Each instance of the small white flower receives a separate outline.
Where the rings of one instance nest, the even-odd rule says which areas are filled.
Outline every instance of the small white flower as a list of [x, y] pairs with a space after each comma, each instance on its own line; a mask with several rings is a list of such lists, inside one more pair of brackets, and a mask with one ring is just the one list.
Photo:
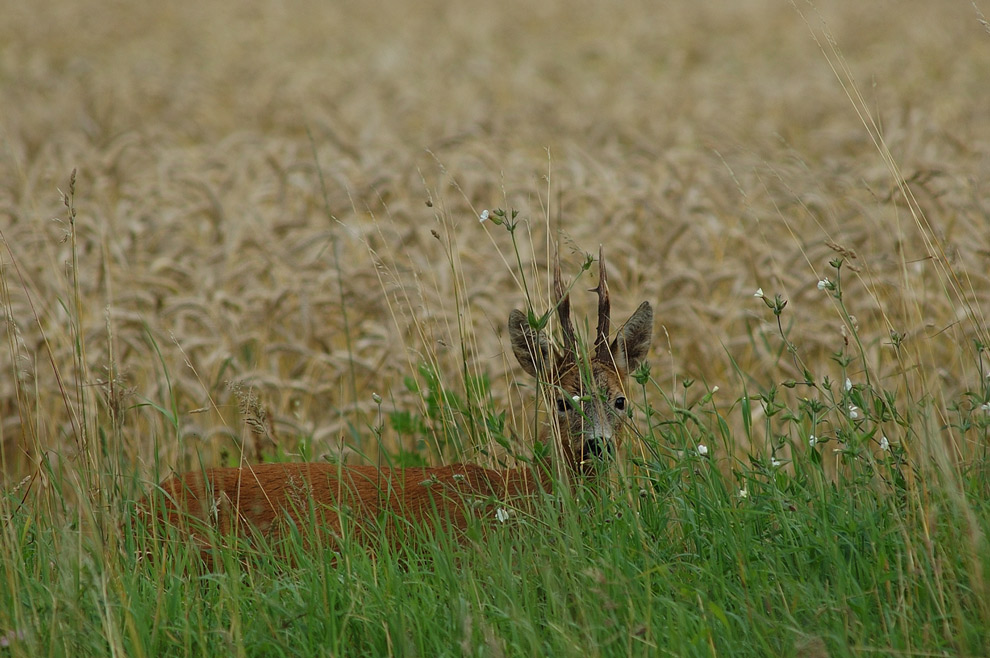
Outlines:
[[756, 292], [752, 295], [755, 297], [759, 298], [763, 298], [764, 296], [764, 292], [762, 288], [758, 288]]
[[479, 223], [483, 223], [489, 219], [490, 215], [490, 214], [489, 210], [485, 209], [480, 213], [479, 218]]
[[12, 630], [0, 635], [0, 648], [8, 648], [14, 645], [15, 642], [25, 640], [26, 636], [25, 632], [21, 630]]
[[831, 283], [827, 277], [819, 281], [817, 285], [818, 289], [823, 291], [827, 289], [831, 284]]
[[851, 391], [852, 387], [852, 383], [850, 379], [846, 377], [845, 383], [845, 387], [846, 391]]
[[980, 409], [985, 413], [986, 413], [990, 414], [990, 403], [986, 403], [986, 404], [981, 405]]
[[719, 386], [715, 385], [711, 390], [712, 395], [713, 394], [719, 391]]
[[886, 436], [882, 436], [879, 443], [881, 450], [886, 451], [890, 450], [890, 445], [888, 440]]
[[776, 468], [782, 465], [781, 461], [775, 458], [771, 458], [771, 465]]
[[700, 456], [707, 456], [708, 454], [708, 447], [704, 444], [699, 444], [697, 448], [697, 451]]
[[855, 405], [849, 404], [848, 414], [850, 419], [855, 420], [859, 418], [859, 409]]
[[378, 393], [374, 392], [373, 391], [372, 396], [373, 401], [377, 404], [381, 404], [382, 402], [382, 398]]
[[495, 510], [495, 517], [497, 521], [501, 523], [505, 523], [509, 519], [510, 515], [509, 511], [504, 508], [500, 507]]
[[814, 435], [810, 435], [808, 440], [810, 448], [811, 447], [815, 447], [818, 441], [817, 437]]
[[748, 492], [746, 488], [741, 488], [738, 493], [739, 498], [744, 499], [748, 498]]

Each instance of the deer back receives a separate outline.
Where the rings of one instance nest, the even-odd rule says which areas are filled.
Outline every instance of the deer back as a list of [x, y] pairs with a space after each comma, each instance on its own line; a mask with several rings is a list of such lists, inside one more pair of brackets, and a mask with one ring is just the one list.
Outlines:
[[[401, 527], [422, 526], [463, 531], [472, 517], [488, 522], [495, 521], [499, 503], [518, 504], [551, 487], [548, 465], [542, 462], [527, 467], [495, 471], [466, 463], [432, 468], [381, 469], [371, 466], [350, 466], [321, 463], [282, 463], [193, 471], [173, 477], [162, 484], [160, 500], [149, 496], [139, 509], [149, 523], [163, 521], [182, 530], [206, 549], [216, 535], [256, 535], [275, 540], [285, 537], [292, 525], [301, 530], [312, 528], [322, 540], [337, 541], [347, 533], [363, 543], [402, 536]], [[644, 301], [609, 342], [610, 306], [604, 258], [600, 251], [598, 322], [593, 346], [582, 349], [571, 322], [569, 300], [561, 281], [559, 261], [555, 263], [556, 307], [562, 335], [560, 348], [552, 348], [541, 328], [518, 309], [511, 312], [508, 325], [513, 351], [523, 369], [542, 384], [561, 443], [560, 448], [570, 472], [592, 473], [615, 452], [629, 408], [624, 389], [625, 379], [645, 358], [652, 335], [653, 313], [651, 305]]]
[[362, 544], [376, 538], [393, 539], [404, 535], [409, 526], [464, 531], [472, 517], [484, 523], [498, 520], [496, 514], [500, 500], [510, 504], [549, 487], [549, 477], [544, 470], [525, 468], [497, 471], [470, 464], [395, 469], [322, 463], [276, 463], [233, 468], [213, 468], [176, 475], [163, 483], [159, 500], [145, 499], [141, 512], [147, 523], [156, 520], [182, 530], [205, 549], [216, 535], [259, 535], [270, 541], [284, 539], [295, 525], [304, 537], [315, 521], [315, 534], [323, 541], [338, 542], [346, 532]]

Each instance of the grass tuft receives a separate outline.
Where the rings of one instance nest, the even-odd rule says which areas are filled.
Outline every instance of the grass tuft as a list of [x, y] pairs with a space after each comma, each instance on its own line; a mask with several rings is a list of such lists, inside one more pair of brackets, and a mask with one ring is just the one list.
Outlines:
[[[7, 101], [0, 123], [0, 328], [0, 656], [319, 655], [990, 655], [990, 347], [987, 208], [989, 85], [983, 12], [914, 0], [888, 6], [807, 7], [767, 0], [726, 7], [625, 2], [623, 8], [508, 2], [409, 10], [403, 5], [241, 3], [203, 2], [194, 7], [113, 6], [113, 15], [78, 3], [44, 0], [6, 11], [0, 27], [0, 79]], [[261, 461], [323, 461], [404, 467], [455, 462], [511, 468], [555, 449], [537, 440], [548, 421], [504, 346], [508, 312], [522, 307], [533, 325], [554, 328], [551, 280], [557, 243], [577, 318], [593, 311], [591, 252], [605, 249], [616, 317], [649, 299], [659, 318], [651, 361], [631, 376], [631, 431], [607, 484], [561, 489], [529, 510], [503, 509], [491, 528], [471, 527], [463, 539], [410, 526], [396, 543], [321, 545], [313, 527], [295, 528], [280, 544], [217, 538], [206, 570], [198, 544], [136, 523], [136, 503], [172, 472]]]

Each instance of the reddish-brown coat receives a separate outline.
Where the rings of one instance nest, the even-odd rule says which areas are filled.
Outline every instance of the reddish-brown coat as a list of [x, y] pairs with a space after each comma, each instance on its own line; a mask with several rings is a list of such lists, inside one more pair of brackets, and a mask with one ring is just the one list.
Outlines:
[[[175, 476], [162, 484], [164, 496], [145, 499], [141, 514], [147, 520], [167, 521], [206, 548], [215, 535], [261, 536], [277, 542], [292, 525], [312, 532], [301, 534], [335, 542], [345, 535], [367, 545], [381, 540], [394, 541], [402, 526], [464, 531], [471, 516], [491, 524], [513, 507], [523, 507], [539, 493], [550, 489], [552, 479], [546, 462], [530, 468], [491, 470], [465, 463], [431, 468], [380, 469], [370, 466], [349, 466], [320, 463], [296, 463], [208, 469]], [[653, 314], [651, 305], [644, 301], [609, 343], [609, 302], [604, 259], [600, 254], [599, 316], [593, 354], [580, 355], [558, 264], [555, 268], [556, 307], [564, 340], [562, 350], [554, 349], [526, 314], [516, 310], [510, 314], [508, 328], [514, 354], [525, 371], [543, 383], [542, 389], [559, 428], [560, 450], [567, 473], [593, 475], [601, 461], [614, 454], [628, 410], [622, 382], [645, 358], [652, 334]]]
[[276, 463], [233, 468], [213, 468], [176, 475], [161, 484], [162, 495], [153, 502], [150, 496], [143, 504], [142, 516], [150, 516], [150, 507], [157, 507], [154, 517], [184, 531], [206, 550], [213, 535], [260, 535], [270, 542], [278, 542], [296, 525], [305, 539], [312, 519], [316, 519], [319, 539], [337, 542], [346, 533], [363, 544], [381, 537], [390, 540], [405, 535], [403, 525], [463, 532], [472, 516], [485, 524], [498, 523], [496, 512], [504, 505], [508, 510], [541, 491], [549, 491], [551, 480], [547, 465], [493, 471], [470, 463], [426, 468], [379, 469], [373, 466], [351, 466], [322, 463]]

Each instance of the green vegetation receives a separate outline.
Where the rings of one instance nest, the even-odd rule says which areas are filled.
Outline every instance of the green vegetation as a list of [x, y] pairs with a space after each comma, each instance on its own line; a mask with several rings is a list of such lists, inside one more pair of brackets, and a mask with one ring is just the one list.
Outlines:
[[[824, 375], [815, 375], [782, 330], [779, 340], [805, 377], [768, 384], [734, 399], [730, 413], [740, 415], [747, 445], [768, 446], [764, 454], [742, 450], [714, 398], [728, 394], [716, 388], [688, 403], [695, 382], [683, 382], [679, 401], [665, 395], [645, 365], [633, 374], [640, 393], [639, 424], [644, 430], [632, 454], [609, 482], [562, 485], [531, 514], [513, 510], [487, 530], [472, 526], [463, 541], [413, 528], [399, 546], [313, 548], [303, 527], [278, 552], [264, 545], [222, 542], [214, 549], [215, 570], [204, 570], [195, 547], [174, 534], [161, 543], [134, 524], [135, 479], [105, 448], [90, 447], [93, 458], [69, 473], [46, 460], [38, 476], [50, 481], [50, 496], [30, 496], [30, 479], [4, 494], [1, 572], [2, 651], [11, 655], [444, 655], [849, 655], [863, 653], [980, 655], [989, 650], [990, 594], [984, 575], [990, 566], [990, 471], [985, 453], [990, 427], [990, 391], [986, 385], [952, 405], [952, 427], [966, 444], [981, 446], [967, 459], [948, 466], [931, 456], [933, 402], [902, 398], [895, 389], [842, 377], [861, 370], [862, 346], [855, 332]], [[389, 415], [392, 427], [426, 445], [450, 431], [466, 436], [467, 425], [494, 428], [484, 409], [464, 402], [487, 396], [487, 382], [474, 378], [462, 394], [446, 389], [442, 378], [424, 365], [426, 416]], [[841, 286], [842, 258], [820, 287], [846, 313]], [[786, 315], [786, 302], [777, 294], [764, 311], [779, 320]], [[666, 400], [660, 409], [650, 406], [652, 392]], [[983, 368], [984, 346], [974, 352]]]
[[[39, 0], [4, 8], [0, 38], [0, 657], [230, 655], [710, 656], [990, 655], [990, 251], [986, 183], [990, 178], [990, 72], [984, 3], [721, 3], [496, 3], [318, 2], [85, 3]], [[551, 253], [558, 243], [577, 318], [588, 317], [591, 256], [601, 243], [608, 258], [615, 318], [650, 299], [657, 315], [650, 365], [632, 378], [632, 426], [607, 481], [561, 486], [530, 512], [513, 509], [457, 538], [412, 528], [402, 545], [311, 547], [305, 527], [277, 550], [258, 544], [217, 545], [211, 571], [181, 536], [158, 542], [135, 522], [135, 504], [169, 474], [198, 467], [274, 460], [415, 465], [457, 462], [511, 467], [552, 446], [532, 387], [511, 358], [504, 322], [513, 307], [540, 315], [550, 308]]]

